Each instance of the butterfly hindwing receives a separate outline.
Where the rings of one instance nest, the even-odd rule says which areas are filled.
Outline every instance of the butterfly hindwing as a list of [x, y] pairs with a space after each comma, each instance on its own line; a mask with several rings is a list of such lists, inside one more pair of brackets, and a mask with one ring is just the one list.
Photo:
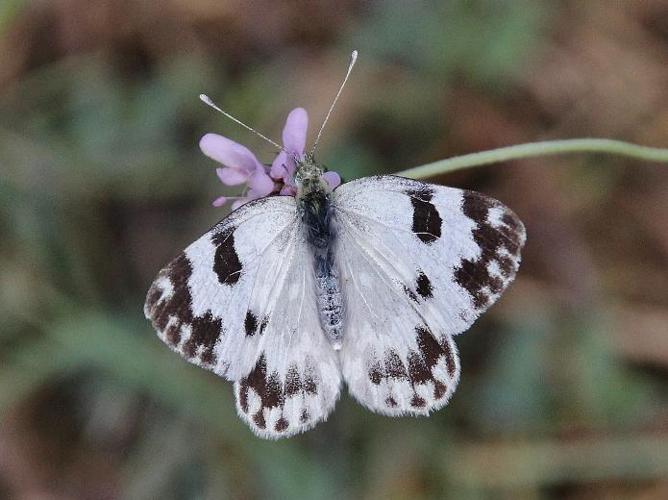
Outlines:
[[446, 404], [459, 381], [459, 362], [452, 336], [444, 335], [441, 329], [434, 330], [436, 323], [427, 321], [415, 306], [414, 301], [422, 299], [416, 290], [410, 290], [399, 277], [398, 270], [406, 261], [391, 261], [392, 255], [383, 253], [367, 246], [360, 233], [347, 227], [340, 232], [341, 236], [336, 245], [345, 298], [346, 319], [348, 323], [341, 350], [341, 365], [344, 378], [352, 395], [366, 407], [386, 415], [426, 414]]
[[[252, 299], [260, 311], [265, 301], [275, 304], [268, 310], [264, 310], [266, 325], [265, 329], [254, 319], [247, 321], [246, 335], [259, 336], [261, 353], [251, 372], [235, 382], [234, 389], [237, 400], [238, 413], [258, 435], [271, 438], [285, 437], [308, 429], [327, 417], [338, 398], [341, 376], [336, 353], [331, 347], [320, 325], [315, 295], [313, 291], [315, 287], [310, 253], [303, 235], [303, 226], [295, 225], [294, 250], [288, 260], [279, 260], [277, 265], [284, 270], [280, 286], [277, 282], [269, 295], [261, 294]], [[270, 275], [264, 275], [266, 281]]]
[[380, 253], [365, 247], [358, 239], [360, 235], [350, 232], [337, 244], [342, 280], [344, 284], [346, 317], [348, 323], [341, 351], [342, 372], [351, 393], [363, 405], [377, 412], [388, 415], [425, 414], [444, 405], [456, 387], [459, 377], [459, 363], [455, 346], [451, 338], [426, 320], [412, 304], [399, 280], [394, 279], [388, 263]]
[[523, 226], [515, 214], [498, 201], [478, 193], [428, 184], [393, 176], [367, 177], [342, 185], [333, 194], [334, 215], [332, 224], [336, 234], [334, 255], [342, 277], [347, 326], [341, 355], [343, 376], [353, 394], [361, 403], [378, 412], [392, 415], [425, 414], [446, 404], [459, 379], [459, 362], [452, 337], [468, 329], [475, 319], [496, 300], [516, 275], [525, 234]]
[[159, 273], [147, 296], [144, 313], [151, 320], [161, 339], [190, 362], [235, 382], [235, 392], [238, 412], [257, 434], [271, 438], [287, 436], [306, 430], [327, 416], [339, 395], [340, 375], [337, 360], [320, 327], [315, 297], [311, 292], [313, 278], [304, 262], [309, 256], [301, 225], [298, 221], [295, 200], [290, 197], [268, 197], [243, 205], [191, 245]]

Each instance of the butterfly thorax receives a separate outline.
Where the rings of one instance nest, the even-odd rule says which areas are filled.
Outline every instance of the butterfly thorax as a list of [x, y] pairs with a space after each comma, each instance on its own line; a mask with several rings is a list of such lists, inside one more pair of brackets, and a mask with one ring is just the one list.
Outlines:
[[343, 302], [337, 270], [334, 264], [332, 249], [336, 234], [332, 231], [331, 220], [332, 211], [330, 193], [330, 189], [321, 177], [325, 169], [316, 164], [312, 157], [307, 157], [302, 161], [298, 162], [295, 176], [298, 189], [297, 198], [298, 209], [305, 231], [305, 236], [313, 255], [318, 307], [321, 324], [334, 349], [340, 349], [343, 332]]
[[311, 246], [324, 251], [329, 247], [331, 238], [330, 227], [330, 191], [328, 185], [321, 179], [325, 169], [316, 163], [312, 157], [308, 155], [297, 161], [295, 180], [297, 187], [297, 202], [301, 217], [306, 229], [306, 237]]
[[321, 178], [322, 174], [327, 170], [323, 166], [318, 164], [311, 155], [306, 155], [300, 158], [295, 158], [296, 163], [295, 182], [298, 188], [298, 197], [302, 196], [307, 193], [314, 191], [328, 191], [328, 186]]

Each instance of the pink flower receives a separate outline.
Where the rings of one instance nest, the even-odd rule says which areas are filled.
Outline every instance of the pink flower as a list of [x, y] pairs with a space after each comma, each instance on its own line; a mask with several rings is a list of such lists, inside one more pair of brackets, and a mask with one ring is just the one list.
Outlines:
[[[298, 161], [304, 157], [308, 123], [308, 115], [304, 108], [294, 108], [287, 117], [282, 136], [284, 149], [277, 156], [270, 167], [259, 162], [254, 154], [245, 147], [220, 135], [211, 133], [204, 135], [200, 141], [200, 148], [205, 155], [222, 164], [224, 168], [217, 168], [216, 172], [221, 182], [228, 186], [247, 185], [243, 196], [233, 197], [220, 196], [212, 204], [217, 207], [223, 206], [226, 202], [233, 199], [232, 210], [249, 201], [269, 195], [286, 195], [295, 196], [297, 192], [294, 177]], [[333, 189], [342, 183], [340, 177], [335, 171], [323, 173], [322, 179]]]

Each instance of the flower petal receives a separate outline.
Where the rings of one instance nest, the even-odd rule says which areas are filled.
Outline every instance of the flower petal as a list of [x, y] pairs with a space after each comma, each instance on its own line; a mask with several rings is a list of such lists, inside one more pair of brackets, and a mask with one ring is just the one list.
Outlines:
[[249, 174], [245, 171], [234, 168], [217, 168], [216, 173], [221, 182], [226, 185], [231, 186], [239, 185], [244, 183], [249, 179]]
[[287, 159], [287, 155], [284, 151], [280, 151], [272, 163], [270, 170], [270, 176], [275, 179], [282, 179], [289, 174], [285, 166]]
[[294, 177], [296, 170], [297, 165], [295, 156], [289, 155], [285, 164], [285, 168], [287, 169], [288, 177], [292, 180]]
[[282, 136], [284, 148], [288, 151], [298, 154], [300, 156], [304, 154], [308, 125], [308, 114], [304, 108], [295, 108], [288, 114]]
[[212, 204], [215, 207], [220, 207], [224, 205], [227, 201], [227, 197], [223, 196], [220, 196], [213, 201]]
[[296, 187], [288, 185], [284, 185], [281, 189], [279, 194], [282, 195], [296, 196]]
[[257, 197], [261, 197], [269, 195], [273, 191], [275, 186], [274, 182], [270, 176], [262, 169], [258, 169], [255, 173], [250, 176], [248, 183], [250, 190], [249, 192], [253, 192], [253, 194], [257, 194]]
[[202, 151], [205, 155], [228, 167], [234, 168], [252, 173], [260, 164], [253, 153], [245, 147], [218, 134], [208, 133], [202, 137], [199, 144]]
[[284, 183], [289, 184], [294, 184], [294, 176], [296, 169], [296, 164], [292, 154], [287, 154], [281, 151], [274, 160], [271, 167], [270, 172], [271, 177], [278, 180], [283, 180]]
[[321, 177], [329, 186], [331, 190], [337, 187], [341, 184], [341, 179], [340, 175], [336, 172], [332, 171], [326, 171]]

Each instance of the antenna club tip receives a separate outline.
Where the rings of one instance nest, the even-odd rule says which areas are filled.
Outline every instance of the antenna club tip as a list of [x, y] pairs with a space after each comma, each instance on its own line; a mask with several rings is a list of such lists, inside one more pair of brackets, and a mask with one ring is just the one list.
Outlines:
[[353, 50], [351, 54], [351, 58], [353, 62], [354, 61], [356, 60], [358, 56], [358, 52], [357, 50]]
[[212, 102], [210, 98], [205, 94], [199, 94], [199, 99], [204, 102], [208, 104], [209, 104]]

